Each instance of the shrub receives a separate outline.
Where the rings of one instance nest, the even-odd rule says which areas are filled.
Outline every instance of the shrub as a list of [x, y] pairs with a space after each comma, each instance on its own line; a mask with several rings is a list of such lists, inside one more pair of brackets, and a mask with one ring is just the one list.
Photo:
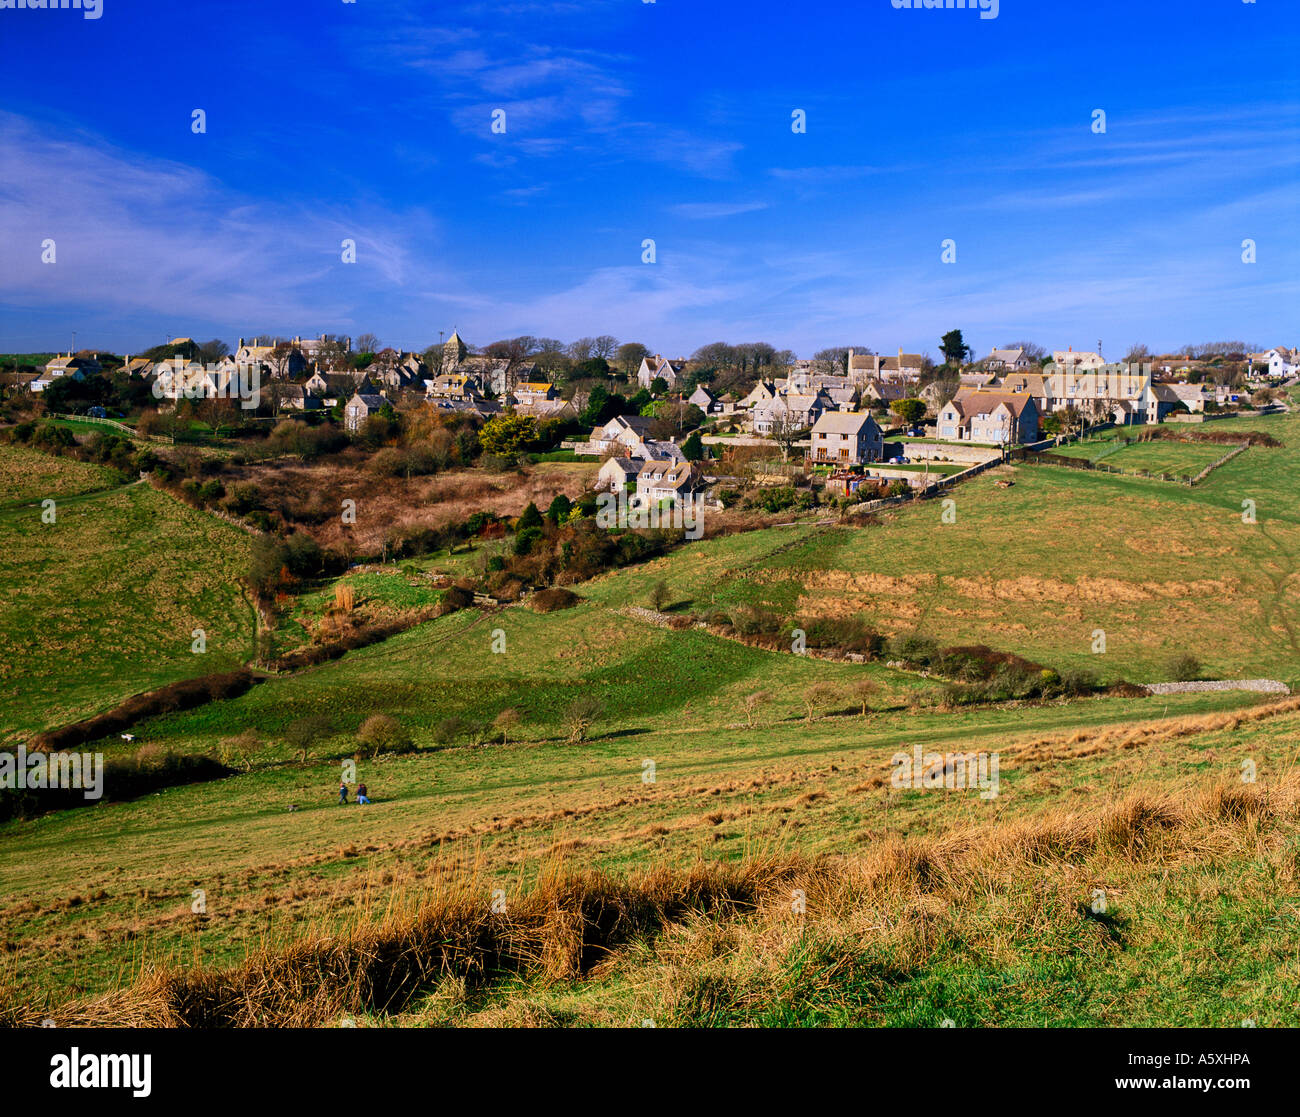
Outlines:
[[1098, 685], [1095, 673], [1079, 669], [1066, 669], [1060, 672], [1059, 686], [1062, 694], [1069, 696], [1079, 696], [1089, 694], [1095, 691]]
[[434, 740], [441, 745], [450, 746], [460, 737], [466, 728], [466, 724], [462, 718], [452, 716], [441, 720], [434, 726], [433, 733]]
[[657, 612], [662, 612], [671, 600], [671, 590], [665, 581], [659, 580], [651, 588], [648, 598], [651, 608]]
[[844, 618], [827, 618], [821, 617], [799, 618], [796, 625], [805, 632], [807, 646], [822, 649], [835, 649], [845, 653], [859, 654], [876, 659], [882, 654], [885, 644], [884, 637], [870, 628], [861, 616]]
[[468, 608], [473, 605], [474, 595], [472, 591], [459, 586], [451, 586], [444, 591], [442, 601], [454, 609]]
[[1170, 658], [1166, 665], [1166, 672], [1171, 681], [1185, 682], [1194, 681], [1200, 677], [1202, 670], [1202, 665], [1196, 657], [1188, 653], [1180, 653]]
[[397, 719], [385, 714], [373, 714], [364, 721], [358, 729], [357, 736], [359, 743], [370, 750], [373, 757], [385, 752], [399, 752], [409, 750], [413, 743], [411, 734]]
[[516, 525], [517, 529], [540, 528], [542, 525], [542, 517], [535, 503], [530, 502], [525, 509], [519, 518]]
[[555, 587], [538, 591], [531, 598], [529, 603], [536, 612], [547, 613], [569, 608], [577, 605], [583, 600], [579, 595], [561, 587]]
[[602, 712], [602, 704], [593, 696], [583, 696], [573, 701], [566, 710], [564, 722], [569, 734], [569, 743], [578, 743], [587, 739], [592, 727]]
[[915, 635], [897, 637], [891, 644], [891, 652], [895, 658], [924, 667], [928, 666], [938, 653], [937, 644], [933, 640]]
[[552, 501], [546, 513], [547, 518], [554, 524], [564, 523], [568, 518], [573, 506], [569, 498], [563, 494], [559, 494]]
[[730, 613], [730, 623], [739, 634], [751, 636], [758, 635], [775, 635], [781, 631], [782, 623], [779, 617], [769, 611], [750, 605], [744, 605], [733, 608]]
[[516, 556], [523, 556], [529, 554], [540, 539], [543, 533], [541, 527], [525, 527], [516, 534], [513, 551]]

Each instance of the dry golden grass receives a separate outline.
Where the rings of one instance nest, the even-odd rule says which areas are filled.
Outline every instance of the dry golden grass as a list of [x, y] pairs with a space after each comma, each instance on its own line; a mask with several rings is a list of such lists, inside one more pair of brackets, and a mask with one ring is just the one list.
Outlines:
[[[480, 470], [454, 470], [432, 476], [384, 478], [346, 458], [319, 465], [281, 463], [246, 470], [246, 479], [254, 481], [266, 495], [268, 504], [304, 521], [303, 526], [324, 546], [378, 553], [390, 532], [425, 527], [435, 529], [463, 522], [473, 513], [486, 510], [502, 517], [518, 517], [531, 501], [544, 510], [559, 493], [575, 499], [588, 489], [598, 467], [558, 463], [540, 463], [520, 473], [491, 474]], [[356, 501], [356, 523], [344, 528], [340, 512], [344, 498]]]
[[[872, 942], [914, 955], [933, 951], [950, 935], [968, 905], [1016, 893], [1013, 925], [981, 923], [988, 952], [1016, 954], [1016, 934], [1040, 924], [1079, 919], [1079, 897], [1098, 881], [1124, 882], [1221, 857], [1248, 856], [1267, 862], [1277, 887], [1293, 890], [1300, 881], [1300, 858], [1288, 840], [1300, 815], [1300, 774], [1293, 770], [1269, 790], [1253, 785], [1206, 784], [1190, 795], [1131, 794], [1112, 806], [1085, 813], [1056, 809], [1031, 818], [951, 829], [931, 837], [886, 839], [859, 856], [814, 858], [759, 849], [738, 863], [699, 862], [685, 869], [651, 868], [621, 879], [596, 871], [569, 872], [555, 855], [532, 887], [518, 887], [494, 906], [491, 882], [477, 869], [445, 869], [422, 895], [385, 890], [386, 906], [368, 902], [355, 922], [343, 931], [317, 928], [287, 942], [265, 942], [240, 964], [223, 969], [150, 965], [129, 988], [57, 1006], [16, 1002], [11, 989], [0, 1011], [0, 1025], [29, 1026], [50, 1015], [62, 1026], [294, 1027], [333, 1023], [350, 1014], [394, 1014], [430, 988], [452, 1002], [506, 974], [548, 983], [601, 978], [656, 943], [662, 1004], [684, 997], [696, 1003], [716, 966], [745, 965], [749, 996], [767, 996], [761, 974], [811, 924], [822, 934]], [[476, 1023], [553, 1023], [541, 1010], [507, 1002], [479, 1018]], [[830, 959], [812, 980], [834, 983], [836, 963]]]

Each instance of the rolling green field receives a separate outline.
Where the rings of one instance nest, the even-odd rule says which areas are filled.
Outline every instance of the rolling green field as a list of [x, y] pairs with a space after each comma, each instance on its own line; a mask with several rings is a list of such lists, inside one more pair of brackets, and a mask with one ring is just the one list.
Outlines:
[[[246, 661], [253, 651], [253, 613], [236, 580], [247, 571], [248, 537], [235, 528], [189, 508], [143, 483], [85, 492], [103, 483], [102, 470], [72, 460], [32, 455], [61, 469], [45, 482], [76, 494], [56, 499], [55, 523], [42, 523], [40, 504], [12, 504], [0, 509], [0, 581], [7, 603], [0, 626], [0, 738], [9, 741], [104, 710], [131, 694], [186, 677], [228, 670]], [[202, 656], [191, 651], [196, 628], [205, 631], [206, 651]], [[18, 447], [2, 446], [0, 462], [14, 463]]]
[[20, 445], [2, 445], [0, 449], [0, 510], [8, 510], [15, 506], [36, 504], [38, 514], [40, 502], [47, 499], [59, 499], [83, 495], [117, 485], [116, 472], [108, 468], [70, 458], [57, 457]]
[[[881, 632], [1010, 650], [1054, 668], [1083, 667], [1108, 680], [1160, 681], [1172, 653], [1195, 654], [1208, 678], [1270, 677], [1300, 686], [1299, 515], [1292, 479], [1300, 462], [1300, 418], [1242, 420], [1285, 444], [1248, 450], [1195, 489], [1125, 476], [1028, 465], [1002, 467], [955, 489], [948, 523], [939, 499], [900, 506], [869, 527], [799, 524], [708, 539], [574, 587], [580, 604], [544, 615], [523, 606], [455, 612], [323, 665], [270, 679], [240, 697], [142, 722], [137, 743], [103, 742], [105, 752], [211, 753], [242, 739], [247, 770], [226, 779], [0, 826], [0, 937], [8, 1001], [58, 1018], [62, 1002], [126, 987], [151, 965], [239, 967], [249, 955], [311, 936], [347, 936], [407, 905], [434, 904], [451, 877], [485, 904], [498, 887], [522, 905], [558, 873], [755, 872], [767, 882], [731, 917], [683, 916], [629, 940], [591, 966], [448, 973], [387, 1010], [363, 1003], [351, 1011], [369, 1024], [822, 1024], [983, 1025], [1300, 1024], [1293, 995], [1300, 938], [1300, 703], [1241, 691], [946, 707], [942, 681], [880, 663], [835, 662], [749, 646], [696, 627], [664, 628], [641, 612], [660, 580], [671, 589], [670, 614], [750, 603], [795, 618], [861, 614]], [[219, 553], [244, 545], [241, 534], [140, 486], [84, 498], [66, 520], [78, 566], [58, 573], [58, 595], [86, 595], [112, 545], [192, 560], [204, 550], [177, 542], [194, 531]], [[116, 637], [112, 654], [90, 642], [52, 661], [82, 709], [166, 665], [144, 578], [83, 628]], [[916, 745], [936, 754], [976, 751], [1000, 756], [1000, 793], [891, 788], [891, 757]], [[348, 574], [360, 607], [417, 608], [437, 599], [428, 574], [461, 574], [482, 556], [467, 552]], [[56, 567], [55, 552], [25, 521], [0, 520], [29, 558], [3, 572], [6, 584], [32, 592], [31, 563]], [[377, 712], [398, 718], [413, 737], [413, 752], [374, 756], [358, 744], [358, 726]], [[337, 806], [337, 784], [349, 760], [376, 800], [371, 807]], [[294, 613], [304, 633], [333, 599], [330, 584], [302, 596]], [[569, 739], [569, 709], [584, 696], [600, 704], [585, 741]], [[808, 894], [807, 918], [789, 919], [791, 886]], [[864, 678], [876, 684], [865, 716], [850, 692]], [[304, 753], [289, 738], [307, 717], [316, 731]], [[834, 688], [810, 710], [804, 701], [813, 682]], [[154, 644], [122, 641], [126, 617]], [[504, 735], [491, 724], [506, 709], [520, 716]], [[1103, 919], [1089, 908], [1099, 889], [1110, 899]]]
[[[1186, 443], [1165, 439], [1124, 444], [1125, 437], [1134, 437], [1132, 433], [1119, 429], [1058, 448], [1052, 452], [1093, 462], [1103, 462], [1108, 466], [1129, 472], [1165, 473], [1179, 477], [1193, 477], [1231, 451], [1232, 446], [1207, 443]], [[1218, 431], [1226, 428], [1217, 422], [1207, 429]]]

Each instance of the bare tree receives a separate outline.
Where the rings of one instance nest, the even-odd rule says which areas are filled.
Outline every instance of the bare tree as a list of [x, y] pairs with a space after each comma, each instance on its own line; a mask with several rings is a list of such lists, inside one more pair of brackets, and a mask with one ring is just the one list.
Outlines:
[[809, 724], [812, 720], [817, 708], [830, 702], [840, 693], [833, 685], [821, 681], [810, 686], [804, 691], [803, 700], [807, 714], [806, 719]]
[[571, 342], [567, 348], [568, 355], [574, 360], [578, 362], [586, 361], [592, 357], [596, 340], [590, 337], [584, 337]]
[[502, 745], [508, 744], [508, 734], [519, 724], [522, 719], [518, 710], [514, 708], [505, 708], [494, 719], [493, 726], [502, 732]]
[[288, 369], [291, 358], [295, 350], [293, 345], [286, 340], [278, 340], [267, 356], [271, 366], [273, 378], [283, 379], [288, 375]]
[[230, 352], [229, 347], [225, 342], [219, 339], [213, 339], [201, 344], [198, 348], [199, 358], [206, 363], [213, 363], [219, 361]]
[[381, 345], [380, 339], [372, 333], [363, 333], [356, 340], [356, 344], [358, 352], [369, 353], [376, 353], [380, 351]]
[[801, 423], [786, 410], [775, 416], [772, 425], [770, 436], [777, 444], [781, 450], [783, 461], [787, 461], [796, 444], [803, 436], [807, 430], [806, 425]]
[[875, 356], [875, 350], [863, 344], [853, 346], [840, 346], [825, 348], [815, 353], [813, 359], [815, 372], [825, 375], [846, 375], [848, 370], [848, 356], [851, 348], [855, 355]]
[[594, 339], [592, 349], [593, 355], [608, 361], [614, 354], [618, 346], [618, 340], [610, 335], [600, 335]]
[[877, 690], [876, 684], [870, 679], [862, 678], [852, 684], [850, 691], [855, 701], [860, 704], [862, 716], [866, 717], [869, 707], [869, 702]]
[[630, 375], [638, 370], [643, 360], [650, 355], [647, 347], [639, 343], [629, 342], [617, 347], [616, 362], [625, 372]]
[[758, 691], [746, 696], [744, 700], [744, 706], [748, 728], [754, 728], [755, 721], [759, 708], [770, 700], [770, 694], [765, 691]]
[[576, 699], [566, 710], [565, 723], [568, 730], [570, 743], [578, 743], [586, 739], [594, 723], [602, 711], [602, 704], [591, 695]]
[[1002, 348], [1007, 349], [1022, 349], [1025, 356], [1034, 361], [1038, 362], [1048, 355], [1044, 347], [1031, 341], [1022, 340], [1009, 343]]

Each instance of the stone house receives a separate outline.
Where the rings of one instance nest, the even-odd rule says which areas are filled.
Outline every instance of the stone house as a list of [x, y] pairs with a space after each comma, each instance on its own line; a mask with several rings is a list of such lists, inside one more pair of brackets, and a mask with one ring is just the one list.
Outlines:
[[939, 411], [938, 438], [953, 441], [964, 440], [1001, 445], [1036, 442], [1039, 436], [1039, 412], [1034, 397], [1028, 393], [1010, 393], [987, 391], [968, 391], [963, 389]]
[[675, 389], [680, 375], [680, 370], [670, 361], [659, 355], [644, 357], [637, 374], [637, 382], [640, 387], [649, 390], [655, 379], [662, 378], [667, 384], [669, 392]]
[[681, 497], [694, 494], [704, 487], [703, 478], [697, 466], [693, 462], [646, 461], [637, 476], [637, 496], [639, 501], [652, 504], [658, 504], [666, 500], [675, 501]]
[[370, 416], [380, 411], [388, 401], [381, 395], [375, 394], [363, 394], [358, 392], [353, 395], [344, 408], [344, 425], [347, 430], [354, 433], [360, 430]]
[[811, 444], [807, 459], [814, 463], [829, 463], [839, 466], [856, 465], [881, 459], [883, 452], [883, 436], [880, 426], [868, 412], [827, 411], [820, 415], [812, 429]]

